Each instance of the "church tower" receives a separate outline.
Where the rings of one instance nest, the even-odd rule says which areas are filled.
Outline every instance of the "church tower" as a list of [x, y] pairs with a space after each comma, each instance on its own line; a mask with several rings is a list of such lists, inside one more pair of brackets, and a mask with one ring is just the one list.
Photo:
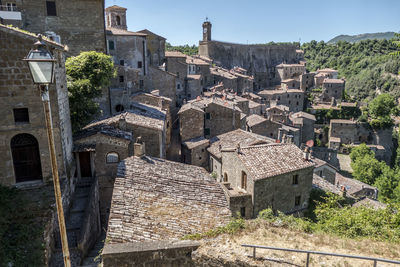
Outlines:
[[109, 7], [105, 9], [106, 23], [106, 28], [116, 28], [118, 29], [127, 30], [126, 17], [126, 10], [128, 9], [115, 5]]
[[211, 29], [212, 25], [206, 18], [206, 21], [204, 22], [202, 26], [203, 26], [203, 41], [211, 41]]

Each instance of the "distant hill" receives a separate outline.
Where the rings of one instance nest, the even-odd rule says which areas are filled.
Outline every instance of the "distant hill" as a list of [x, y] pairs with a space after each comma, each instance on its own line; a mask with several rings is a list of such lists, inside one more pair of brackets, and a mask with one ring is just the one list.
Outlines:
[[363, 40], [370, 39], [389, 39], [393, 38], [394, 34], [394, 32], [381, 32], [377, 33], [368, 33], [356, 35], [339, 35], [328, 41], [329, 44], [335, 43], [339, 41], [345, 41], [353, 43]]

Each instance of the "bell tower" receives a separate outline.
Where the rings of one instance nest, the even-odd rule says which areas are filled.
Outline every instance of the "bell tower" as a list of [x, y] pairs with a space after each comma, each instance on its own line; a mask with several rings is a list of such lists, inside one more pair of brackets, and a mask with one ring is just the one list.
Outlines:
[[211, 41], [211, 29], [212, 25], [211, 22], [208, 21], [208, 19], [207, 17], [205, 22], [204, 22], [202, 26], [203, 26], [203, 41]]
[[105, 9], [106, 23], [106, 28], [116, 28], [124, 30], [127, 30], [126, 17], [126, 10], [128, 9], [115, 5], [109, 7]]

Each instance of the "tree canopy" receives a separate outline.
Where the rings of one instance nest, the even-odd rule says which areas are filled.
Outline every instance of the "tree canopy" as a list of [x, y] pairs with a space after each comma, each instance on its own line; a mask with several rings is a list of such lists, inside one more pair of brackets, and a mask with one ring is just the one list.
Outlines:
[[111, 57], [101, 53], [91, 51], [89, 52], [83, 52], [79, 55], [75, 57], [71, 57], [67, 59], [66, 64], [67, 82], [69, 99], [71, 116], [71, 120], [73, 132], [77, 131], [94, 119], [94, 118], [99, 112], [98, 104], [94, 102], [95, 97], [100, 97], [102, 93], [102, 89], [110, 85], [110, 79], [115, 77], [116, 73], [114, 65]]

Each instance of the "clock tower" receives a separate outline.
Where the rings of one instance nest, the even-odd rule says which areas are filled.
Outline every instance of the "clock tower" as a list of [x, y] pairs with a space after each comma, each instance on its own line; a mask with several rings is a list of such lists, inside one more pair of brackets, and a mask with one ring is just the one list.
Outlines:
[[203, 41], [211, 41], [211, 29], [212, 25], [206, 18], [206, 21], [204, 22], [202, 26], [203, 26]]

